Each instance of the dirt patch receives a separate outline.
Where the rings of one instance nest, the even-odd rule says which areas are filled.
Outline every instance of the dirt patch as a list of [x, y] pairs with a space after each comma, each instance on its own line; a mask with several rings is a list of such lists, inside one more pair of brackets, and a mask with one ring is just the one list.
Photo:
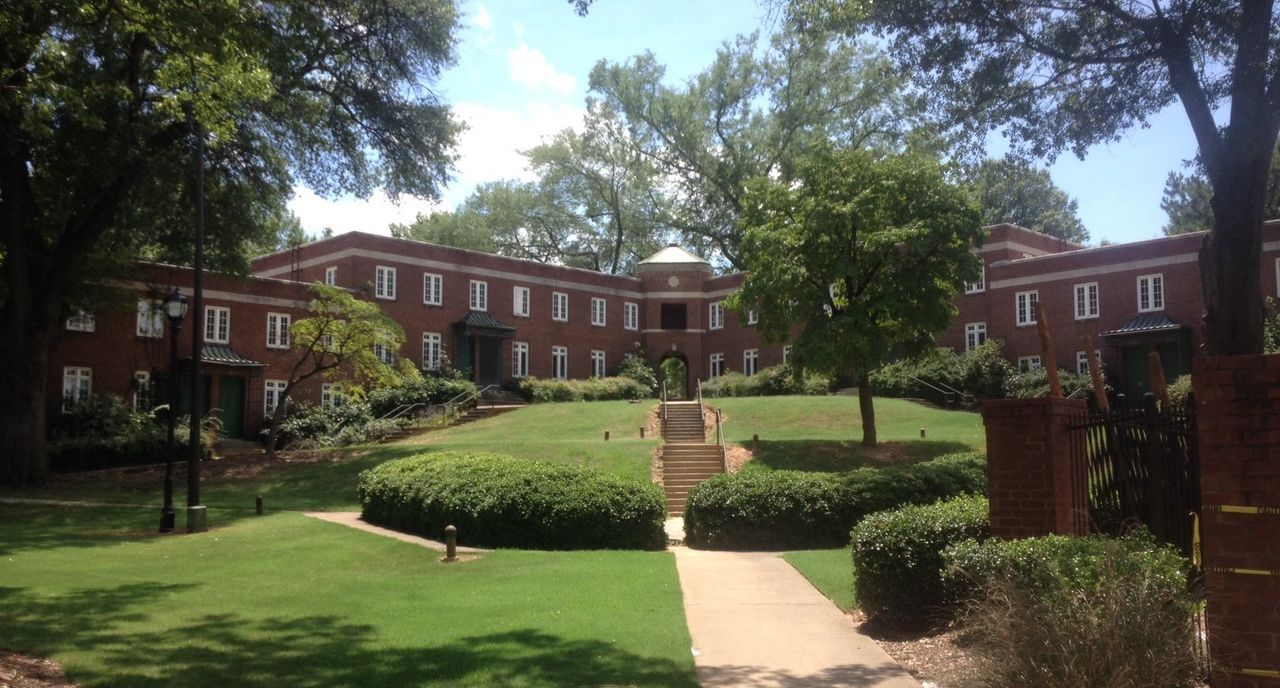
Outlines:
[[79, 684], [69, 681], [58, 664], [50, 660], [23, 654], [4, 651], [0, 650], [0, 688], [79, 688]]
[[753, 458], [753, 454], [749, 448], [739, 445], [730, 443], [726, 445], [726, 455], [727, 471], [730, 473], [735, 473], [741, 470], [744, 465]]
[[860, 631], [872, 638], [916, 679], [941, 688], [952, 688], [963, 685], [974, 677], [976, 670], [975, 662], [965, 645], [963, 631], [954, 625], [928, 630], [893, 628], [867, 619], [859, 609], [847, 613], [859, 627]]

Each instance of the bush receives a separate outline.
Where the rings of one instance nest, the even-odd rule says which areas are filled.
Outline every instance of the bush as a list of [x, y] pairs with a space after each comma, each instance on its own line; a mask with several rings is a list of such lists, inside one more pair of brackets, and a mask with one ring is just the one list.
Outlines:
[[925, 506], [910, 506], [869, 515], [852, 530], [852, 551], [856, 596], [866, 614], [906, 623], [924, 622], [944, 608], [947, 598], [941, 574], [943, 566], [943, 550], [955, 543], [970, 539], [985, 539], [989, 530], [988, 506], [985, 497], [968, 496]]
[[1004, 358], [999, 341], [991, 339], [969, 352], [958, 354], [950, 349], [939, 348], [921, 357], [900, 361], [884, 366], [871, 374], [870, 378], [875, 394], [892, 397], [928, 398], [940, 404], [948, 401], [927, 385], [917, 382], [914, 378], [936, 385], [943, 384], [979, 399], [1003, 398], [1006, 378], [1014, 374], [1014, 367]]
[[370, 409], [371, 417], [378, 418], [403, 405], [418, 404], [430, 405], [444, 403], [464, 393], [475, 392], [476, 386], [470, 381], [456, 376], [440, 375], [427, 375], [418, 379], [407, 381], [401, 384], [378, 387], [370, 391], [365, 397]]
[[[328, 447], [338, 447], [378, 442], [403, 427], [408, 419], [380, 420], [374, 418], [369, 402], [362, 400], [349, 400], [344, 403], [331, 406], [325, 406], [303, 403], [292, 407], [290, 415], [281, 422], [276, 448], [305, 449]], [[269, 427], [264, 427], [260, 434], [265, 438], [269, 432]]]
[[1188, 584], [1189, 563], [1169, 547], [1157, 546], [1148, 534], [1140, 534], [1117, 540], [1100, 537], [1076, 538], [1054, 536], [1007, 542], [964, 542], [944, 551], [951, 580], [961, 579], [975, 599], [968, 607], [965, 620], [973, 638], [977, 677], [976, 685], [1005, 688], [1025, 686], [1123, 688], [1154, 686], [1187, 687], [1199, 685], [1204, 672], [1192, 648], [1198, 642], [1194, 622], [1199, 600]]
[[658, 390], [658, 379], [654, 368], [643, 358], [634, 354], [626, 354], [614, 370], [614, 377], [628, 378], [640, 383], [646, 387], [651, 396]]
[[[1031, 371], [1016, 373], [1005, 380], [1005, 395], [1010, 398], [1035, 398], [1048, 396], [1050, 392], [1047, 369], [1039, 368]], [[1090, 375], [1082, 375], [1059, 369], [1059, 376], [1064, 396], [1070, 397], [1083, 398], [1089, 401], [1091, 407], [1097, 408], [1096, 400]], [[1107, 386], [1106, 391], [1110, 392], [1111, 388]]]
[[956, 495], [986, 492], [985, 459], [978, 453], [960, 453], [917, 464], [861, 469], [842, 474], [789, 471], [747, 471], [717, 476], [694, 487], [689, 494], [685, 516], [686, 541], [693, 546], [724, 549], [793, 549], [845, 546], [852, 526], [868, 514], [908, 504], [925, 504]]
[[385, 463], [360, 474], [358, 490], [365, 521], [438, 539], [447, 525], [457, 526], [459, 543], [479, 546], [561, 550], [576, 549], [661, 549], [667, 540], [664, 530], [665, 502], [662, 490], [652, 483], [632, 480], [578, 466], [527, 461], [496, 454], [459, 451], [420, 455]]
[[1191, 376], [1188, 374], [1179, 377], [1171, 384], [1167, 388], [1171, 406], [1175, 409], [1187, 409], [1191, 399], [1192, 391]]
[[[167, 460], [167, 429], [164, 424], [164, 416], [146, 412], [134, 412], [129, 404], [112, 395], [95, 395], [76, 405], [61, 421], [46, 446], [51, 469], [58, 472], [82, 471], [160, 463]], [[208, 421], [201, 439], [206, 452], [211, 451], [218, 438], [216, 421]], [[179, 452], [185, 452], [186, 440], [189, 434], [187, 417], [179, 418], [175, 430]], [[160, 413], [168, 413], [168, 406], [155, 409]], [[181, 453], [183, 460], [188, 455]]]
[[751, 377], [731, 371], [701, 383], [703, 398], [791, 395], [824, 395], [830, 393], [833, 388], [832, 378], [806, 370], [798, 380], [795, 369], [788, 364], [767, 367]]
[[645, 399], [651, 395], [651, 391], [643, 384], [627, 377], [616, 377], [564, 380], [527, 377], [519, 382], [518, 391], [526, 399], [533, 402], [561, 402]]

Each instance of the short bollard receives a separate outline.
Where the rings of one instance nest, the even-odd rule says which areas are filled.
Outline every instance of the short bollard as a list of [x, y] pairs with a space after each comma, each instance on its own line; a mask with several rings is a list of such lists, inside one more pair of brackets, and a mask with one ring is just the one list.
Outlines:
[[752, 441], [752, 453], [758, 453], [759, 434], [753, 434]]
[[256, 514], [261, 516], [264, 512], [264, 498], [260, 495], [255, 497], [255, 502]]
[[925, 440], [926, 436], [926, 429], [922, 427], [921, 429], [920, 427], [920, 438]]
[[446, 557], [443, 561], [452, 562], [457, 560], [457, 553], [456, 536], [457, 530], [455, 526], [450, 525], [445, 528]]
[[604, 441], [609, 441], [610, 437], [610, 431], [605, 429], [604, 434]]
[[646, 438], [645, 437], [645, 429], [642, 425], [639, 429], [639, 437], [642, 439]]

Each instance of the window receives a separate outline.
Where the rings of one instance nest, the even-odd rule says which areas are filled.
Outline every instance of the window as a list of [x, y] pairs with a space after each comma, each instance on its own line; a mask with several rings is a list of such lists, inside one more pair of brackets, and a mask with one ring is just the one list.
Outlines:
[[438, 333], [424, 332], [422, 339], [422, 368], [425, 370], [438, 370], [441, 364], [442, 350], [442, 336]]
[[985, 261], [980, 261], [980, 273], [976, 282], [964, 282], [964, 294], [970, 294], [985, 292]]
[[149, 371], [135, 371], [133, 378], [132, 405], [135, 412], [149, 412], [154, 406], [154, 385]]
[[606, 365], [605, 352], [600, 350], [591, 350], [592, 376], [600, 378], [606, 377]]
[[76, 310], [66, 321], [65, 326], [67, 330], [85, 332], [94, 332], [96, 328], [95, 316], [92, 312], [81, 310]]
[[530, 288], [517, 286], [513, 288], [513, 313], [515, 316], [530, 317]]
[[376, 342], [373, 347], [375, 356], [378, 360], [387, 365], [394, 365], [395, 361], [395, 353], [391, 347]]
[[78, 404], [88, 399], [91, 393], [92, 381], [92, 372], [89, 367], [64, 367], [63, 384], [63, 398], [62, 409], [63, 413], [68, 413]]
[[337, 275], [338, 269], [336, 266], [326, 267], [324, 275], [324, 282], [326, 285], [335, 286], [337, 283]]
[[204, 338], [207, 343], [224, 344], [229, 344], [229, 327], [230, 309], [226, 307], [207, 306], [205, 310], [205, 329]]
[[979, 322], [975, 323], [967, 323], [965, 327], [965, 351], [968, 352], [982, 345], [986, 341], [987, 335], [987, 327], [985, 322]]
[[567, 378], [567, 361], [568, 359], [567, 348], [563, 346], [552, 346], [553, 368], [553, 378], [562, 380]]
[[568, 294], [560, 292], [552, 292], [552, 319], [556, 321], [568, 321]]
[[267, 330], [266, 347], [271, 348], [278, 348], [287, 349], [290, 345], [290, 336], [291, 316], [287, 314], [267, 313]]
[[[1082, 350], [1083, 351], [1077, 351], [1076, 362], [1076, 373], [1082, 375], [1089, 375], [1089, 368], [1087, 352]], [[1100, 350], [1095, 350], [1095, 355], [1097, 356], [1100, 366], [1101, 364], [1101, 355]]]
[[709, 375], [712, 379], [723, 375], [725, 371], [724, 366], [725, 357], [723, 353], [714, 353], [710, 355], [710, 366]]
[[687, 326], [686, 304], [680, 303], [664, 303], [660, 305], [660, 321], [662, 330], [685, 330]]
[[282, 401], [287, 382], [283, 380], [266, 380], [264, 384], [264, 416], [269, 417], [273, 415], [276, 409]]
[[487, 282], [475, 280], [471, 280], [469, 292], [470, 296], [470, 309], [477, 311], [487, 311]]
[[591, 300], [591, 324], [595, 326], [606, 326], [606, 300], [602, 298], [597, 298], [593, 297]]
[[1137, 277], [1138, 303], [1138, 311], [1143, 312], [1164, 310], [1163, 293], [1163, 274], [1154, 274]]
[[1034, 356], [1026, 356], [1018, 358], [1018, 368], [1020, 372], [1027, 372], [1039, 369], [1042, 367], [1041, 358], [1038, 354]]
[[1098, 283], [1092, 283], [1078, 284], [1074, 286], [1075, 320], [1089, 319], [1099, 317]]
[[332, 408], [340, 406], [344, 404], [345, 400], [344, 394], [340, 383], [323, 383], [321, 390], [321, 406], [327, 408]]
[[758, 311], [754, 309], [748, 311], [747, 316], [747, 325], [754, 325], [758, 324]]
[[629, 330], [638, 330], [638, 304], [629, 302], [624, 303], [624, 329]]
[[1015, 322], [1017, 326], [1033, 325], [1037, 323], [1036, 317], [1035, 306], [1038, 302], [1038, 291], [1017, 292], [1015, 296], [1016, 302], [1016, 314]]
[[441, 274], [423, 273], [423, 303], [427, 305], [442, 305], [442, 286], [443, 280]]
[[139, 299], [137, 307], [137, 324], [136, 333], [138, 337], [158, 338], [163, 336], [164, 312], [161, 302], [144, 299]]
[[724, 324], [724, 306], [723, 302], [714, 302], [710, 304], [709, 319], [709, 329], [714, 330], [722, 329]]
[[782, 349], [782, 362], [785, 366], [788, 363], [792, 352], [792, 345], [784, 345]]
[[521, 378], [528, 376], [529, 356], [529, 345], [525, 342], [513, 342], [512, 349], [512, 377]]
[[394, 300], [396, 297], [396, 268], [381, 266], [376, 266], [375, 277], [375, 297], [381, 299]]
[[751, 376], [757, 373], [758, 367], [758, 349], [748, 349], [743, 352], [743, 371], [744, 375]]

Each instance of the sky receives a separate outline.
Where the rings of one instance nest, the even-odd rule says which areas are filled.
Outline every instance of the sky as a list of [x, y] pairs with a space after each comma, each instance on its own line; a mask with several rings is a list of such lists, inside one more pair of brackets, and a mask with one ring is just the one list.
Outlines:
[[[737, 35], [756, 31], [769, 18], [755, 0], [596, 0], [587, 16], [579, 17], [565, 0], [461, 0], [462, 27], [458, 35], [457, 60], [432, 87], [467, 125], [455, 151], [458, 156], [454, 176], [438, 202], [409, 196], [395, 203], [379, 192], [370, 198], [322, 198], [304, 187], [297, 187], [290, 207], [310, 234], [331, 227], [335, 232], [358, 231], [388, 234], [390, 223], [411, 223], [418, 214], [456, 207], [480, 183], [502, 179], [531, 179], [519, 151], [533, 147], [563, 129], [581, 123], [590, 69], [601, 59], [617, 62], [649, 50], [666, 66], [669, 83], [680, 83], [709, 65], [718, 46]], [[1166, 175], [1196, 154], [1195, 140], [1181, 108], [1174, 106], [1152, 118], [1148, 128], [1128, 130], [1121, 141], [1093, 147], [1082, 161], [1068, 152], [1048, 167], [1055, 182], [1079, 202], [1079, 213], [1095, 244], [1102, 240], [1120, 243], [1157, 237], [1167, 218], [1159, 205]], [[994, 139], [988, 151], [995, 155], [1003, 153], [1003, 142]]]

